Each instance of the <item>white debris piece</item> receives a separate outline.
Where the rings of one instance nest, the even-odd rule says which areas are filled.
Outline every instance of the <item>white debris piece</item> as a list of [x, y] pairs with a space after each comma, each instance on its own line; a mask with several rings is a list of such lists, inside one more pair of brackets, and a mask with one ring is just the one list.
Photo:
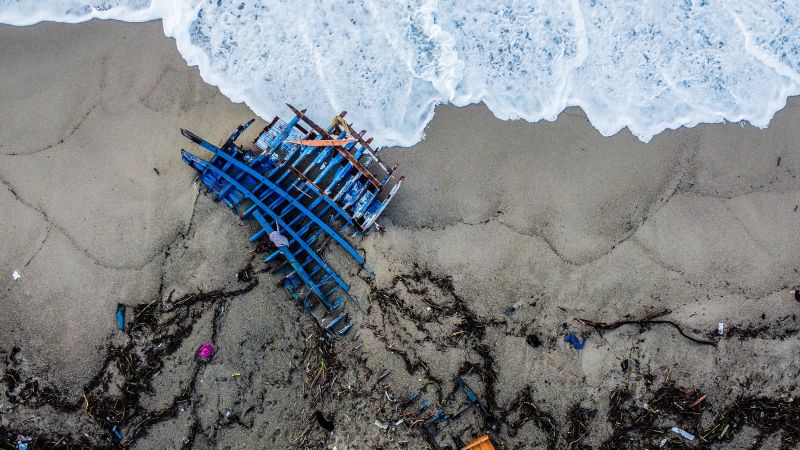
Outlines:
[[12, 274], [12, 277], [14, 281], [15, 281], [21, 278], [22, 276], [18, 271], [14, 271]]
[[689, 441], [693, 441], [696, 437], [694, 435], [682, 429], [677, 427], [672, 427], [671, 431], [679, 435], [685, 439]]
[[724, 335], [724, 328], [725, 324], [723, 322], [719, 322], [718, 325], [718, 334], [720, 335]]
[[388, 428], [388, 424], [379, 420], [376, 419], [374, 423], [377, 427], [383, 430], [389, 429]]

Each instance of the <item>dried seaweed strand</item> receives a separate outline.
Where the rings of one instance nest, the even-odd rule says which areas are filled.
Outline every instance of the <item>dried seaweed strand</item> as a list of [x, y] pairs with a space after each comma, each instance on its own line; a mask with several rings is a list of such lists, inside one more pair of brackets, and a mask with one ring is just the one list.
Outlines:
[[677, 330], [680, 335], [693, 342], [704, 345], [716, 346], [718, 342], [699, 339], [691, 336], [685, 333], [680, 325], [670, 320], [655, 320], [658, 318], [670, 314], [670, 310], [666, 309], [655, 313], [652, 313], [640, 319], [627, 319], [609, 323], [592, 321], [587, 319], [575, 318], [574, 320], [591, 327], [598, 331], [615, 329], [625, 325], [636, 325], [643, 326], [653, 324], [666, 324], [671, 326]]

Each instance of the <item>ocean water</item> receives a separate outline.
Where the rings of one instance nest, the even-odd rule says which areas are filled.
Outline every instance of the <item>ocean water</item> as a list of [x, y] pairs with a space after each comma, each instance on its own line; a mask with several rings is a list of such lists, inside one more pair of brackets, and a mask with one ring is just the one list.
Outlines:
[[784, 105], [788, 96], [800, 93], [800, 1], [762, 0], [526, 0], [307, 0], [302, 2], [283, 0], [0, 0], [0, 23], [28, 25], [42, 21], [79, 22], [95, 18], [134, 21], [162, 19], [165, 35], [176, 38], [178, 49], [189, 65], [199, 65], [201, 76], [233, 101], [247, 103], [259, 116], [286, 115], [285, 101], [307, 109], [320, 120], [345, 109], [359, 128], [366, 128], [379, 144], [409, 146], [420, 140], [437, 104], [450, 103], [461, 106], [483, 101], [499, 119], [554, 120], [567, 106], [583, 107], [594, 127], [609, 136], [626, 127], [644, 142], [666, 129], [706, 122], [743, 121], [763, 128]]

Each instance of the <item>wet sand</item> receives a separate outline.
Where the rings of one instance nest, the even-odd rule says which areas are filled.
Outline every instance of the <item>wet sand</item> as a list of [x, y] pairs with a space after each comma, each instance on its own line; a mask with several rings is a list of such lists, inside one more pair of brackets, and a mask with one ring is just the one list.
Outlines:
[[[454, 445], [486, 432], [503, 448], [590, 448], [653, 445], [728, 448], [793, 448], [800, 440], [798, 404], [800, 305], [789, 292], [800, 283], [800, 103], [793, 98], [766, 131], [731, 123], [664, 132], [645, 145], [624, 131], [610, 138], [599, 135], [579, 109], [569, 109], [553, 123], [498, 122], [484, 106], [439, 107], [423, 141], [411, 149], [384, 149], [385, 159], [398, 164], [407, 182], [380, 222], [387, 228], [357, 242], [377, 276], [372, 280], [329, 250], [364, 310], [350, 336], [328, 347], [305, 314], [293, 306], [247, 240], [249, 226], [193, 188], [194, 172], [180, 162], [179, 149], [192, 145], [177, 133], [181, 126], [218, 141], [253, 114], [244, 105], [231, 103], [186, 65], [157, 22], [138, 24], [93, 21], [82, 25], [44, 24], [26, 28], [0, 27], [0, 97], [4, 110], [0, 123], [0, 445], [20, 433], [34, 437], [39, 448], [65, 444], [112, 445], [111, 426], [119, 423], [124, 444], [139, 448], [421, 448]], [[483, 413], [474, 407], [431, 439], [413, 422], [431, 415], [440, 405], [452, 413], [465, 398], [451, 380], [461, 376], [481, 399]], [[196, 363], [193, 350], [210, 340], [220, 349], [210, 364]], [[114, 314], [118, 304], [128, 305], [129, 331], [118, 331]], [[590, 322], [642, 321], [658, 321], [600, 330]], [[676, 425], [704, 438], [689, 442], [667, 431]], [[585, 348], [577, 351], [562, 339], [570, 332], [585, 340]], [[329, 433], [314, 420], [315, 410], [335, 422]], [[423, 393], [412, 406], [403, 403], [416, 390]], [[432, 405], [419, 416], [415, 413], [424, 399]]]

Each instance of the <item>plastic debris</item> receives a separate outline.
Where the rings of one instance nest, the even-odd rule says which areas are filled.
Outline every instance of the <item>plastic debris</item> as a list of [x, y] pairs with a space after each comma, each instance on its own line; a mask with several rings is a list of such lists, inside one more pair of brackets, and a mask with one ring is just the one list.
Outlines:
[[126, 306], [122, 304], [118, 304], [116, 312], [116, 318], [118, 323], [118, 327], [120, 331], [124, 331]]
[[12, 274], [12, 277], [14, 281], [15, 281], [21, 278], [22, 276], [18, 271], [14, 271]]
[[380, 375], [377, 381], [379, 382], [386, 378], [391, 372], [392, 371], [387, 371]]
[[122, 439], [122, 434], [118, 426], [116, 425], [114, 425], [111, 429], [111, 430], [115, 437], [117, 441], [121, 441]]
[[287, 237], [279, 233], [279, 231], [273, 231], [269, 234], [269, 238], [274, 245], [279, 248], [285, 246], [289, 246], [289, 241]]
[[214, 346], [210, 343], [202, 343], [198, 349], [197, 353], [197, 357], [202, 361], [207, 361], [211, 359], [214, 355], [216, 351]]
[[585, 341], [582, 342], [574, 333], [568, 333], [568, 334], [564, 336], [564, 341], [570, 343], [574, 349], [579, 350], [583, 349], [585, 345]]
[[662, 438], [659, 442], [659, 447], [663, 447], [666, 443], [668, 439], [666, 438]]
[[240, 377], [241, 375], [241, 373], [237, 371], [233, 372], [232, 372], [231, 376], [234, 377]]
[[383, 430], [387, 430], [389, 425], [387, 423], [376, 419], [374, 423], [374, 425]]
[[400, 418], [402, 419], [399, 419], [399, 420], [395, 422], [394, 426], [397, 427], [404, 423], [404, 419]]
[[16, 444], [17, 446], [17, 450], [27, 450], [28, 448], [29, 443], [32, 439], [31, 437], [22, 435], [18, 435]]
[[722, 322], [720, 322], [719, 321], [717, 330], [719, 335], [724, 335], [724, 328], [725, 324]]
[[694, 435], [682, 429], [677, 427], [674, 427], [670, 429], [672, 432], [677, 434], [689, 441], [693, 441], [696, 437]]

